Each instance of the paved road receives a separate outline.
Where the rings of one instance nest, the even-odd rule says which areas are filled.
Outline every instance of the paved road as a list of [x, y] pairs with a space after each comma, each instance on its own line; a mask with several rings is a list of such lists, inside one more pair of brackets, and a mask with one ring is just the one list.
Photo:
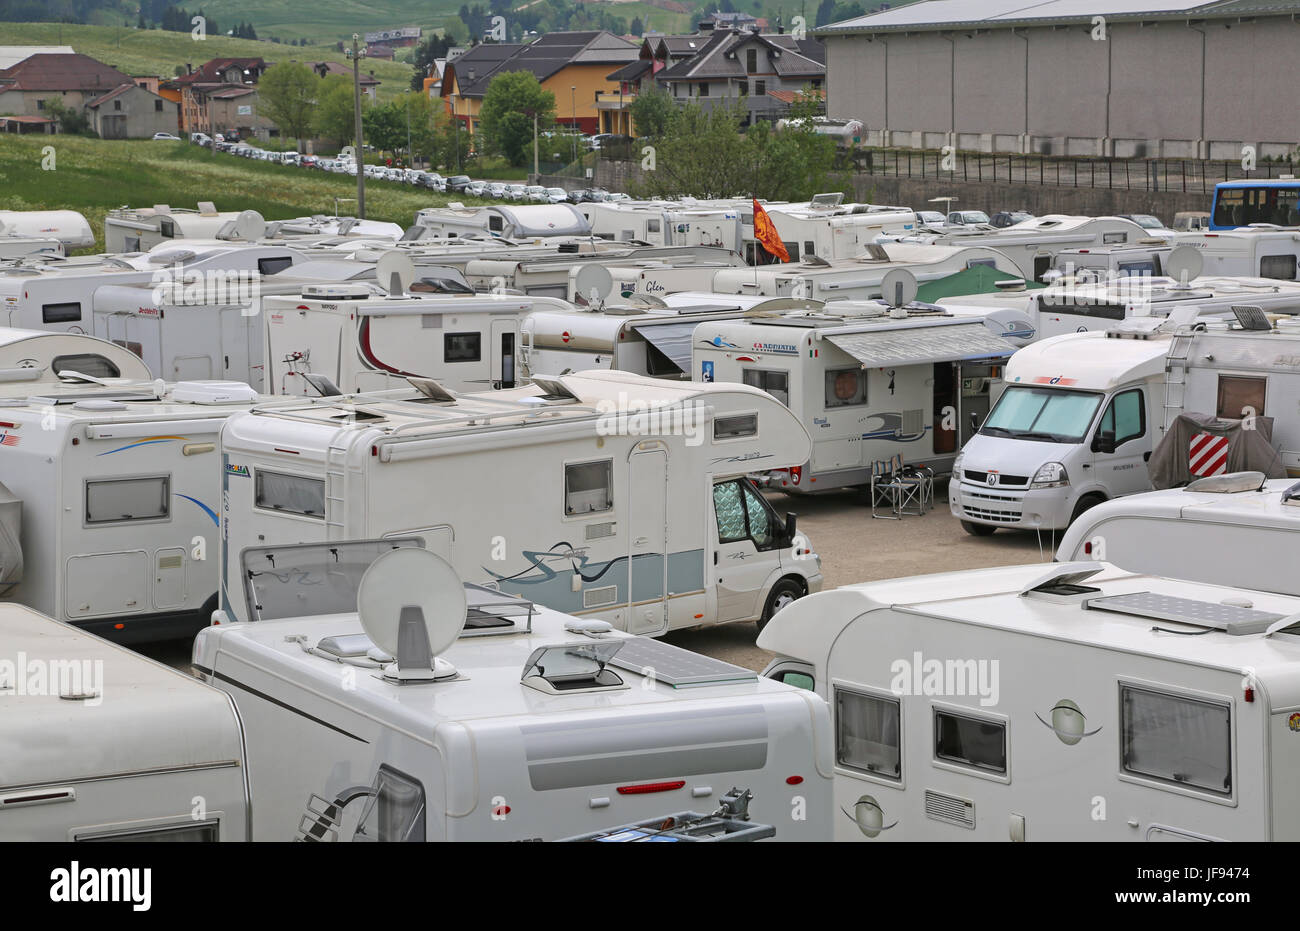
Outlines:
[[[780, 514], [792, 510], [799, 515], [799, 526], [821, 557], [826, 589], [857, 582], [948, 571], [1050, 560], [1055, 547], [1044, 537], [1041, 547], [1035, 534], [1001, 531], [989, 537], [977, 538], [966, 534], [947, 509], [946, 482], [938, 483], [935, 509], [922, 517], [909, 516], [899, 521], [872, 518], [861, 497], [849, 492], [827, 494], [813, 498], [790, 496], [780, 492], [769, 492], [769, 497]], [[745, 623], [677, 633], [665, 638], [673, 644], [760, 671], [771, 656], [755, 646], [756, 626]], [[190, 642], [148, 645], [141, 651], [179, 669], [189, 669]]]

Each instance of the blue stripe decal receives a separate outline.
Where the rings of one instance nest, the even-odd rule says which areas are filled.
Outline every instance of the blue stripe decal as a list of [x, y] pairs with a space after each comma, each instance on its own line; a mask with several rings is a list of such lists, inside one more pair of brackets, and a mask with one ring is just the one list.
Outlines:
[[143, 446], [160, 444], [170, 442], [170, 439], [156, 439], [152, 440], [148, 440], [106, 451], [96, 455], [101, 456], [109, 455], [118, 452], [136, 448]]
[[187, 495], [175, 493], [177, 497], [180, 497], [192, 502], [202, 509], [212, 520], [215, 526], [220, 527], [218, 515], [210, 508], [205, 504], [197, 499]]

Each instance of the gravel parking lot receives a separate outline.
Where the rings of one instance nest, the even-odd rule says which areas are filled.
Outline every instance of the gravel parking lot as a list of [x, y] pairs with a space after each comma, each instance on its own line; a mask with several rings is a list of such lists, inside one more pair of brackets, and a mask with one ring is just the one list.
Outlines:
[[[821, 557], [826, 589], [857, 582], [949, 571], [1051, 560], [1054, 550], [1053, 541], [1044, 538], [1041, 545], [1033, 533], [1000, 531], [989, 537], [976, 538], [965, 533], [948, 511], [946, 482], [940, 480], [936, 488], [936, 507], [922, 517], [908, 516], [900, 521], [873, 518], [862, 497], [850, 492], [832, 493], [815, 497], [797, 497], [778, 492], [767, 493], [778, 513], [793, 511], [799, 515], [799, 527]], [[681, 647], [761, 671], [772, 656], [755, 645], [756, 626], [746, 623], [681, 632], [665, 638]], [[178, 669], [189, 671], [190, 642], [151, 644], [141, 651]]]

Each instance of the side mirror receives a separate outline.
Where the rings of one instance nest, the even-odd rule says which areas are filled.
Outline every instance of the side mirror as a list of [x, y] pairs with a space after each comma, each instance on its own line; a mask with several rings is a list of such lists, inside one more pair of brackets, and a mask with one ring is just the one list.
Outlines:
[[797, 531], [797, 514], [793, 512], [787, 512], [785, 519], [785, 534], [788, 540], [792, 541], [795, 539]]
[[979, 422], [977, 414], [975, 412], [971, 412], [970, 416], [971, 432], [973, 433], [978, 431], [979, 427]]
[[1094, 438], [1091, 447], [1093, 452], [1108, 454], [1114, 453], [1116, 449], [1116, 439], [1114, 431], [1099, 431]]

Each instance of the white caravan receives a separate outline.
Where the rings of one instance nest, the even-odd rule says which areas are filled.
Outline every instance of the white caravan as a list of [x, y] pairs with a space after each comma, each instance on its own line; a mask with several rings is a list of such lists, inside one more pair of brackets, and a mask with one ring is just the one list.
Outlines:
[[635, 202], [589, 202], [577, 205], [576, 209], [586, 217], [591, 235], [601, 239], [619, 242], [637, 242], [660, 246], [683, 245], [704, 245], [721, 247], [739, 254], [744, 250], [741, 209], [735, 205], [705, 206], [669, 201]]
[[1231, 230], [1202, 231], [1178, 233], [1176, 242], [1179, 247], [1185, 246], [1196, 249], [1202, 257], [1206, 275], [1253, 276], [1295, 282], [1300, 261], [1300, 228], [1275, 226], [1267, 224], [1252, 224], [1248, 227]]
[[831, 704], [835, 735], [835, 839], [861, 841], [1279, 841], [1300, 839], [1300, 808], [1292, 788], [1300, 756], [1300, 636], [1300, 599], [1251, 590], [1123, 572], [1103, 562], [982, 569], [847, 586], [787, 607], [760, 635], [759, 646], [778, 654], [767, 675], [813, 688]]
[[[464, 261], [463, 271], [471, 286], [477, 290], [497, 292], [506, 291], [565, 299], [584, 291], [577, 277], [585, 266], [593, 265], [611, 270], [611, 291], [631, 294], [636, 284], [635, 274], [642, 268], [665, 264], [677, 266], [699, 264], [718, 274], [744, 267], [738, 254], [726, 249], [709, 246], [670, 246], [665, 247], [629, 247], [624, 250], [568, 251], [522, 256], [490, 254]], [[435, 264], [456, 264], [441, 256], [434, 256], [426, 261]], [[411, 254], [417, 270], [426, 262], [417, 254]]]
[[[243, 841], [249, 839], [247, 773], [240, 719], [229, 696], [186, 675], [101, 638], [56, 621], [20, 604], [0, 604], [0, 743], [11, 750], [0, 783], [0, 813], [5, 841], [67, 842], [72, 841]], [[196, 808], [195, 798], [204, 799], [203, 809]]]
[[262, 408], [230, 420], [223, 433], [226, 581], [222, 603], [232, 619], [247, 620], [240, 555], [247, 547], [416, 534], [467, 579], [495, 581], [501, 588], [567, 613], [603, 618], [621, 630], [653, 636], [675, 629], [768, 618], [790, 600], [821, 587], [820, 564], [789, 514], [783, 521], [745, 475], [752, 470], [795, 465], [808, 459], [808, 434], [788, 410], [761, 391], [746, 386], [662, 381], [619, 372], [587, 372], [501, 392], [453, 395], [434, 383], [416, 380], [422, 390], [314, 399]]
[[592, 232], [588, 219], [573, 205], [566, 203], [553, 204], [508, 206], [496, 205], [465, 208], [461, 206], [423, 208], [415, 214], [415, 227], [432, 232], [436, 238], [455, 238], [469, 235], [520, 240], [589, 236]]
[[[776, 229], [792, 262], [811, 255], [828, 260], [852, 259], [883, 237], [909, 234], [916, 229], [917, 217], [910, 208], [862, 203], [843, 203], [843, 194], [820, 194], [807, 203], [773, 204], [764, 208]], [[742, 216], [746, 241], [745, 256], [752, 265], [756, 262], [752, 204], [747, 204]]]
[[63, 256], [65, 251], [62, 243], [52, 236], [38, 237], [30, 237], [11, 233], [0, 223], [0, 262], [26, 259], [30, 257], [55, 256]]
[[511, 295], [406, 293], [405, 286], [388, 294], [371, 282], [307, 285], [299, 293], [265, 297], [261, 302], [264, 355], [267, 391], [274, 395], [318, 395], [312, 376], [322, 376], [345, 394], [407, 386], [410, 375], [436, 379], [450, 390], [467, 391], [513, 387], [519, 379], [521, 323], [536, 310], [569, 311], [572, 306], [555, 298]]
[[95, 245], [95, 237], [92, 229], [82, 213], [68, 210], [16, 211], [10, 210], [0, 210], [0, 236], [25, 238], [36, 240], [54, 239], [62, 247], [57, 252], [62, 255], [65, 249], [87, 248]]
[[346, 217], [317, 215], [267, 222], [256, 210], [218, 211], [211, 202], [199, 202], [198, 209], [176, 208], [163, 204], [147, 208], [120, 207], [109, 211], [105, 218], [105, 252], [110, 253], [148, 252], [156, 246], [178, 240], [214, 240], [252, 243], [260, 241], [302, 241], [335, 237], [379, 239], [390, 245], [402, 235], [403, 229], [395, 223]]
[[0, 328], [0, 394], [12, 394], [24, 392], [37, 385], [59, 383], [58, 373], [66, 371], [101, 379], [149, 380], [152, 376], [148, 368], [136, 354], [122, 346], [84, 334], [10, 328]]
[[246, 382], [259, 392], [265, 391], [264, 330], [261, 301], [272, 295], [301, 294], [304, 289], [323, 282], [356, 282], [376, 278], [375, 264], [338, 260], [303, 261], [276, 275], [250, 277], [245, 283], [228, 284], [220, 278], [177, 287], [160, 287], [148, 283], [100, 286], [93, 296], [94, 333], [141, 352], [150, 370], [169, 381], [222, 378]]
[[920, 282], [941, 279], [977, 265], [987, 265], [1019, 278], [1019, 273], [1008, 258], [992, 249], [980, 247], [957, 248], [909, 243], [888, 243], [884, 245], [871, 244], [859, 257], [828, 262], [816, 256], [796, 262], [722, 270], [715, 275], [712, 290], [723, 294], [760, 294], [769, 296], [800, 297], [823, 301], [838, 300], [867, 300], [882, 297], [881, 282], [894, 269], [907, 269]]
[[1022, 316], [1010, 327], [1000, 314], [955, 314], [930, 305], [915, 306], [896, 316], [882, 303], [837, 301], [826, 304], [822, 311], [709, 322], [695, 329], [692, 376], [706, 381], [737, 382], [763, 389], [791, 410], [812, 436], [811, 458], [788, 469], [767, 470], [772, 485], [790, 493], [811, 493], [869, 484], [873, 463], [901, 454], [906, 464], [927, 466], [945, 473], [970, 430], [970, 418], [984, 416], [997, 392], [1001, 365], [1033, 331]]
[[1111, 281], [1117, 278], [1138, 277], [1156, 277], [1165, 275], [1165, 264], [1174, 247], [1163, 240], [1150, 239], [1131, 245], [1064, 249], [1056, 253], [1053, 268], [1043, 276], [1050, 279], [1053, 271], [1059, 272], [1062, 278], [1082, 283]]
[[97, 384], [71, 377], [56, 385], [38, 385], [22, 395], [0, 399], [0, 481], [6, 494], [0, 538], [3, 598], [30, 606], [57, 619], [125, 643], [186, 637], [208, 622], [217, 604], [221, 471], [217, 446], [220, 428], [232, 410], [246, 410], [258, 398], [247, 385], [231, 382], [133, 383], [115, 379]]
[[1185, 487], [1153, 491], [1103, 503], [1084, 514], [1063, 536], [1056, 557], [1061, 562], [1102, 559], [1128, 570], [1150, 574], [1183, 574], [1211, 584], [1231, 585], [1300, 596], [1300, 579], [1294, 569], [1294, 542], [1300, 534], [1300, 499], [1293, 479], [1265, 480], [1262, 473], [1242, 472], [1199, 479]]
[[[705, 321], [743, 318], [748, 314], [773, 314], [821, 308], [820, 302], [792, 299], [682, 292], [651, 304], [619, 306], [609, 305], [586, 311], [536, 311], [521, 323], [525, 372], [552, 375], [594, 369], [611, 369], [662, 378], [690, 379], [692, 346], [696, 326]], [[666, 304], [671, 297], [673, 306], [655, 306]]]
[[1042, 340], [1017, 351], [1006, 365], [1005, 387], [995, 406], [957, 457], [949, 490], [950, 510], [969, 534], [985, 536], [999, 527], [1049, 531], [1065, 529], [1082, 511], [1104, 500], [1152, 488], [1146, 464], [1162, 433], [1165, 363], [1172, 336], [1152, 328], [1162, 321], [1147, 318], [1124, 322], [1108, 330], [1061, 335]]
[[[724, 813], [747, 791], [749, 819], [726, 826], [739, 834], [762, 822], [777, 841], [826, 841], [832, 829], [829, 713], [823, 700], [804, 690], [763, 679], [753, 672], [645, 637], [629, 636], [481, 586], [463, 584], [446, 563], [424, 550], [390, 541], [251, 548], [242, 554], [260, 619], [206, 628], [196, 640], [193, 664], [201, 676], [233, 697], [245, 728], [255, 841], [549, 841], [653, 818], [666, 833], [668, 812]], [[693, 833], [692, 825], [675, 823], [665, 842]], [[400, 640], [408, 630], [422, 645], [410, 650]]]

